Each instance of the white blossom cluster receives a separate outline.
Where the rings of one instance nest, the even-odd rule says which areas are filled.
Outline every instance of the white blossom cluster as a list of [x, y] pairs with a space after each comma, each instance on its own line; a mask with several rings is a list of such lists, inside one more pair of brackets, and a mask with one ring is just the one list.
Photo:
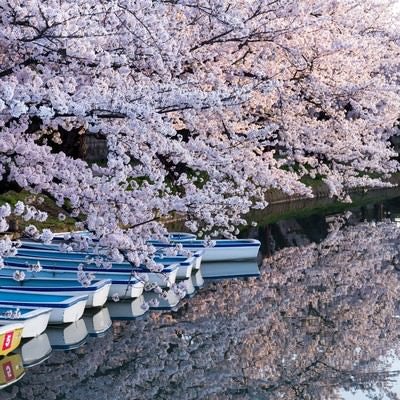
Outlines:
[[[13, 256], [17, 254], [17, 250], [21, 243], [17, 240], [12, 240], [10, 235], [6, 234], [9, 228], [8, 218], [14, 217], [12, 218], [20, 217], [26, 221], [31, 220], [42, 222], [47, 219], [47, 213], [42, 212], [31, 206], [26, 205], [22, 202], [18, 201], [13, 208], [8, 202], [0, 206], [0, 268], [4, 268], [4, 262], [3, 257]], [[33, 238], [38, 239], [46, 243], [51, 241], [53, 237], [53, 234], [50, 229], [43, 229], [41, 233], [34, 225], [29, 225], [25, 230], [25, 234]], [[22, 274], [16, 274], [13, 279], [20, 280], [24, 279], [18, 279]]]

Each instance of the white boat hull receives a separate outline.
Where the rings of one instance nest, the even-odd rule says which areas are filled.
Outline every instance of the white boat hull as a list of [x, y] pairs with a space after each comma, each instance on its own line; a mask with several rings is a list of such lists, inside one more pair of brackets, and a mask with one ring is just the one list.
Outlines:
[[102, 307], [106, 302], [108, 298], [111, 287], [111, 283], [104, 285], [94, 292], [90, 294], [89, 294], [87, 303], [86, 307]]
[[176, 246], [177, 244], [181, 244], [184, 250], [188, 250], [194, 253], [196, 253], [203, 250], [202, 261], [206, 262], [221, 261], [238, 261], [243, 260], [256, 259], [257, 257], [260, 246], [260, 241], [253, 239], [242, 239], [234, 240], [216, 239], [216, 245], [212, 247], [206, 247], [204, 241], [198, 240], [192, 240], [194, 241], [187, 240], [171, 243], [169, 244], [153, 242], [152, 245], [158, 250], [167, 249]]
[[13, 323], [17, 322], [23, 324], [22, 338], [30, 338], [38, 336], [45, 331], [49, 322], [50, 314], [51, 316], [52, 309], [49, 308], [47, 312], [42, 312], [39, 314], [23, 320], [17, 319], [19, 320], [0, 320], [0, 325], [4, 326]]
[[27, 320], [23, 321], [24, 329], [23, 327], [22, 337], [25, 338], [30, 338], [38, 336], [45, 331], [49, 322], [51, 311], [47, 312], [49, 313], [45, 313], [32, 318], [30, 318]]
[[74, 303], [67, 308], [52, 308], [52, 311], [50, 315], [49, 324], [59, 324], [72, 323], [78, 321], [82, 316], [84, 312], [86, 305], [86, 299]]
[[[74, 297], [77, 296], [87, 296], [88, 298], [86, 305], [87, 308], [96, 307], [100, 307], [104, 305], [108, 298], [109, 290], [110, 292], [111, 283], [100, 286], [97, 290], [89, 292], [84, 290], [80, 291], [75, 291], [61, 290], [57, 292], [57, 295], [68, 296]], [[40, 294], [53, 295], [56, 293], [53, 291], [40, 290]], [[38, 294], [38, 291], [23, 290], [21, 293]]]

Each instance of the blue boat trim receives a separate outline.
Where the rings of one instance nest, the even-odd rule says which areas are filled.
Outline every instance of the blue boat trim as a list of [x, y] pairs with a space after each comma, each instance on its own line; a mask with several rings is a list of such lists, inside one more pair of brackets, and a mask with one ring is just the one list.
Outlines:
[[40, 364], [49, 358], [51, 354], [51, 350], [50, 352], [46, 354], [40, 358], [35, 360], [31, 363], [27, 363], [23, 362], [23, 364], [24, 368], [28, 368], [28, 369]]
[[[38, 308], [34, 308], [12, 307], [13, 308], [7, 307], [2, 307], [1, 303], [0, 305], [0, 321], [24, 321], [50, 312], [52, 310], [48, 309], [43, 308], [45, 307], [39, 307], [44, 309], [40, 311]], [[8, 311], [13, 311], [17, 310], [18, 308], [21, 315], [21, 316], [17, 318], [13, 317], [8, 318], [2, 314]], [[28, 315], [34, 312], [35, 311], [34, 315]]]
[[[27, 294], [22, 292], [18, 293], [12, 289], [13, 290], [6, 289], [0, 290], [0, 304], [5, 305], [13, 305], [31, 307], [65, 308], [67, 308], [82, 301], [87, 301], [88, 297], [87, 295], [73, 296], [63, 296], [40, 294]], [[34, 296], [34, 299], [29, 299], [29, 296]], [[21, 300], [21, 296], [26, 296], [24, 297]]]
[[[235, 244], [219, 244], [215, 246], [207, 247], [204, 246], [204, 244], [193, 244], [189, 242], [181, 242], [182, 246], [185, 248], [213, 249], [216, 248], [233, 248], [254, 247], [258, 247], [261, 245], [258, 243]], [[153, 246], [161, 248], [166, 248], [175, 247], [175, 244], [170, 244], [154, 243]]]
[[[100, 268], [96, 267], [90, 267], [85, 266], [82, 270], [84, 272], [106, 272], [110, 271], [110, 273], [116, 272], [123, 273], [127, 273], [131, 271], [141, 273], [156, 273], [147, 269], [138, 267], [131, 267], [123, 268], [113, 267], [109, 269]], [[74, 271], [78, 272], [78, 261], [75, 266], [67, 265], [61, 266], [63, 265], [58, 266], [50, 263], [48, 263], [44, 260], [35, 260], [30, 264], [33, 264], [38, 261], [41, 263], [42, 268], [46, 268], [48, 269]], [[9, 261], [8, 259], [4, 259], [5, 266], [15, 266], [21, 268], [29, 269], [29, 262], [28, 264], [25, 258], [20, 261]], [[161, 273], [168, 273], [173, 271], [179, 267], [174, 265], [170, 265], [165, 267]]]
[[71, 345], [51, 345], [52, 349], [55, 350], [72, 350], [80, 347], [86, 342], [89, 335], [86, 335], [86, 337], [80, 341]]
[[[42, 278], [49, 279], [53, 279], [51, 278], [60, 279], [75, 279], [76, 277], [75, 271], [61, 271], [50, 269], [44, 269], [36, 275], [34, 275], [29, 272], [26, 273], [29, 274], [29, 280], [44, 277]], [[134, 277], [130, 277], [129, 274], [122, 273], [122, 277], [117, 276], [118, 273], [114, 274], [110, 274], [101, 272], [100, 274], [104, 274], [104, 277], [108, 278], [103, 280], [110, 282], [114, 284], [127, 284], [134, 285], [140, 283], [140, 281]], [[11, 275], [18, 267], [7, 267], [0, 270], [3, 272], [10, 270]], [[66, 278], [58, 276], [63, 274], [71, 274], [71, 277]], [[9, 278], [9, 275], [4, 275], [0, 274], [0, 277], [4, 277]]]
[[[99, 258], [103, 259], [107, 262], [110, 262], [118, 267], [125, 266], [129, 268], [133, 266], [127, 261], [121, 262], [115, 262], [104, 255], [100, 255], [91, 253], [85, 253], [73, 252], [65, 253], [55, 250], [26, 249], [20, 248], [18, 251], [17, 255], [10, 258], [12, 260], [15, 258], [23, 258], [34, 259], [45, 262], [49, 260], [56, 262], [62, 261], [87, 263], [88, 260], [95, 258]], [[191, 257], [181, 255], [171, 256], [162, 256], [156, 255], [153, 259], [155, 262], [163, 264], [171, 264], [179, 262], [188, 261]], [[87, 264], [90, 265], [95, 265], [95, 261]], [[201, 255], [195, 254], [198, 258]]]
[[25, 302], [20, 300], [12, 301], [7, 301], [1, 300], [2, 305], [3, 304], [15, 305], [30, 306], [39, 307], [60, 308], [67, 308], [76, 303], [71, 304], [69, 302], [68, 304], [64, 303], [52, 303], [32, 302]]
[[81, 291], [90, 292], [94, 292], [98, 290], [98, 288], [96, 287], [75, 287], [41, 287], [19, 286], [6, 286], [2, 285], [1, 287], [0, 285], [0, 290], [15, 290], [25, 292], [29, 291], [33, 292], [37, 292], [41, 293], [46, 292], [60, 292], [64, 291], [73, 292], [83, 292]]
[[247, 274], [225, 275], [205, 276], [207, 277], [203, 276], [203, 280], [213, 280], [232, 279], [237, 278], [256, 277], [260, 277], [260, 273], [251, 273]]

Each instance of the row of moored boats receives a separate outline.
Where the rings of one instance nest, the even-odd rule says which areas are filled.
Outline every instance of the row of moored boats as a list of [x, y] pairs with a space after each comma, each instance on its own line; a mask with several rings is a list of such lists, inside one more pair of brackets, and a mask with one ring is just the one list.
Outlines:
[[[150, 241], [157, 251], [151, 261], [152, 267], [145, 265], [134, 266], [128, 262], [113, 262], [89, 248], [84, 252], [74, 251], [66, 252], [62, 237], [55, 237], [52, 242], [46, 244], [28, 240], [23, 241], [16, 254], [4, 258], [5, 267], [0, 270], [0, 355], [5, 355], [14, 350], [23, 338], [38, 337], [49, 324], [65, 324], [77, 322], [82, 316], [86, 308], [102, 307], [108, 300], [130, 300], [140, 298], [144, 290], [158, 289], [157, 293], [167, 298], [170, 293], [184, 295], [187, 288], [177, 285], [178, 281], [187, 279], [200, 270], [202, 262], [234, 261], [256, 259], [261, 242], [253, 239], [239, 240], [215, 240], [210, 247], [208, 242], [198, 240], [193, 234], [178, 233], [170, 235], [169, 241]], [[166, 255], [171, 248], [175, 249], [178, 243], [182, 252], [172, 256]], [[158, 301], [154, 297], [154, 305]]]

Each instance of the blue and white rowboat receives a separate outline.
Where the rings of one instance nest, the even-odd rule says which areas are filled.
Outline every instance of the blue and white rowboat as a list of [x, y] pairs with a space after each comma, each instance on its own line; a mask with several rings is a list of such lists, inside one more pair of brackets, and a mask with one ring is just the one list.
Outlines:
[[[108, 298], [112, 298], [115, 294], [120, 298], [125, 298], [127, 299], [139, 297], [143, 291], [144, 283], [132, 277], [130, 273], [114, 273], [110, 271], [104, 271], [100, 270], [94, 274], [98, 278], [107, 280], [111, 280], [111, 286], [108, 294]], [[18, 270], [24, 269], [25, 275], [25, 279], [40, 279], [45, 278], [50, 279], [73, 280], [77, 281], [77, 272], [68, 270], [57, 270], [44, 268], [39, 272], [33, 272], [26, 269], [26, 265], [22, 266], [16, 267], [6, 267], [0, 270], [0, 274], [7, 277], [11, 276]]]
[[44, 278], [40, 277], [32, 279], [28, 278], [20, 281], [17, 281], [12, 278], [6, 277], [0, 275], [0, 289], [7, 289], [34, 294], [38, 293], [45, 294], [53, 294], [67, 296], [80, 296], [85, 295], [89, 296], [85, 307], [100, 307], [104, 305], [107, 300], [111, 285], [111, 280], [102, 280], [92, 281], [90, 285], [86, 287], [82, 286], [76, 279], [66, 279]]
[[86, 304], [88, 296], [65, 296], [41, 294], [36, 294], [24, 293], [19, 291], [2, 289], [0, 292], [0, 305], [4, 307], [11, 306], [26, 307], [49, 308], [53, 309], [50, 314], [49, 323], [59, 324], [77, 321], [83, 314]]
[[[195, 234], [184, 232], [170, 232], [164, 236], [170, 240], [190, 240], [197, 239], [197, 236]], [[75, 231], [73, 232], [63, 232], [55, 233], [54, 236], [53, 241], [64, 241], [64, 239], [65, 235], [76, 236], [80, 236], [84, 237], [92, 234], [88, 231]], [[96, 242], [96, 239], [93, 240]]]
[[23, 325], [22, 338], [28, 338], [35, 337], [41, 334], [47, 327], [52, 309], [48, 308], [22, 307], [10, 305], [0, 305], [0, 325], [7, 325], [15, 323], [20, 323]]
[[[113, 264], [112, 269], [108, 270], [97, 267], [94, 265], [90, 264], [84, 267], [84, 271], [89, 272], [97, 273], [104, 271], [108, 271], [112, 273], [118, 272], [128, 274], [135, 272], [141, 274], [146, 274], [151, 282], [163, 287], [170, 287], [176, 280], [178, 269], [178, 264], [172, 264], [164, 267], [163, 272], [151, 272], [145, 267], [133, 267], [129, 264]], [[15, 256], [5, 258], [4, 262], [6, 266], [10, 266], [22, 268], [27, 268], [31, 265], [35, 265], [39, 262], [43, 268], [54, 270], [74, 271], [77, 272], [81, 263], [79, 261], [62, 259], [41, 259], [33, 257], [21, 257]]]
[[[33, 249], [22, 247], [18, 249], [17, 257], [26, 257], [42, 259], [65, 260], [70, 261], [87, 262], [91, 259], [102, 259], [107, 260], [106, 256], [83, 252], [62, 252], [57, 250]], [[200, 268], [203, 253], [203, 249], [195, 252], [192, 256], [188, 257], [182, 255], [172, 256], [167, 256], [162, 254], [162, 251], [153, 258], [154, 262], [159, 263], [165, 266], [169, 266], [173, 264], [178, 264], [177, 279], [185, 279], [190, 277], [192, 270]], [[124, 268], [131, 270], [133, 266], [128, 262], [117, 263], [113, 262], [113, 270]]]
[[257, 257], [260, 246], [260, 241], [253, 239], [241, 239], [235, 240], [217, 239], [214, 246], [208, 247], [207, 242], [203, 240], [194, 240], [174, 241], [170, 243], [164, 243], [160, 241], [150, 241], [148, 242], [157, 249], [174, 248], [178, 242], [185, 249], [194, 252], [203, 249], [204, 251], [202, 260], [205, 262], [243, 260], [256, 259]]

